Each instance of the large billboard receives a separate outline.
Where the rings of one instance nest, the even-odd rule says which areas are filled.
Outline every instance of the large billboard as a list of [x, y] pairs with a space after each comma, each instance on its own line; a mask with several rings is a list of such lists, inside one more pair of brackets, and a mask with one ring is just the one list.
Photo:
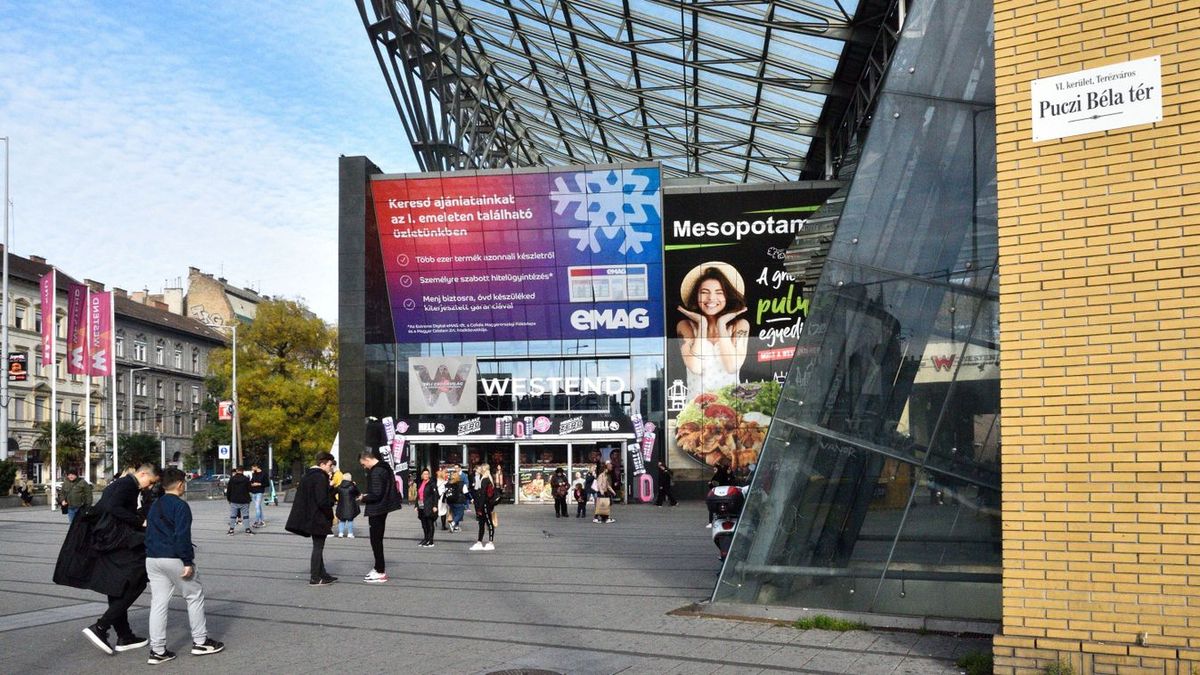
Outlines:
[[657, 164], [428, 174], [400, 178], [376, 177], [371, 186], [396, 343], [426, 343], [444, 341], [509, 341], [663, 336], [661, 179]]
[[823, 188], [668, 194], [665, 199], [665, 296], [668, 343], [666, 358], [668, 450], [672, 467], [708, 469], [725, 460], [738, 470], [756, 463], [807, 314], [812, 291], [784, 271], [785, 253], [808, 219], [834, 190]]

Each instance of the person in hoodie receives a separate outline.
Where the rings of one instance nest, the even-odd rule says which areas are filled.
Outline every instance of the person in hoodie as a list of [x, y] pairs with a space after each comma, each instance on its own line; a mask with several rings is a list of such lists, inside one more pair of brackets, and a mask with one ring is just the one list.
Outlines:
[[338, 537], [355, 538], [354, 531], [354, 519], [360, 515], [361, 511], [358, 501], [360, 492], [350, 473], [342, 473], [342, 481], [337, 487], [338, 496], [336, 513], [338, 520]]
[[191, 537], [192, 514], [189, 505], [182, 498], [186, 490], [186, 480], [183, 472], [175, 468], [166, 468], [162, 474], [163, 495], [150, 507], [145, 540], [146, 554], [145, 566], [151, 591], [151, 603], [149, 621], [150, 647], [149, 664], [156, 665], [176, 658], [176, 654], [166, 648], [169, 600], [176, 590], [186, 601], [192, 638], [191, 655], [205, 655], [217, 653], [224, 649], [224, 644], [208, 637], [204, 607], [204, 595], [195, 563], [195, 552]]
[[363, 450], [360, 456], [360, 463], [367, 472], [366, 485], [367, 491], [358, 497], [365, 507], [364, 512], [368, 519], [371, 546], [374, 558], [374, 566], [363, 579], [367, 583], [385, 583], [388, 579], [386, 572], [383, 544], [387, 515], [392, 511], [400, 509], [402, 504], [402, 497], [397, 487], [394, 474], [377, 450]]
[[252, 464], [251, 468], [249, 492], [252, 499], [252, 503], [254, 512], [254, 521], [251, 527], [261, 527], [265, 526], [263, 511], [263, 506], [264, 494], [267, 487], [267, 480], [264, 473], [258, 464]]
[[251, 528], [250, 508], [251, 498], [251, 481], [242, 471], [240, 467], [235, 466], [231, 477], [226, 488], [226, 496], [230, 506], [229, 524], [228, 535], [235, 535], [235, 523], [244, 521], [246, 534], [254, 534]]

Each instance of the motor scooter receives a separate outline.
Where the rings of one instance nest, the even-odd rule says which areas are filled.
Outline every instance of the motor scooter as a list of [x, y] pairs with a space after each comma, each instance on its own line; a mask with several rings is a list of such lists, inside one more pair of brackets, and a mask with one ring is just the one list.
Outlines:
[[711, 531], [713, 541], [719, 551], [719, 559], [724, 561], [728, 553], [745, 500], [745, 493], [748, 488], [736, 486], [717, 486], [711, 488], [706, 498], [706, 504], [710, 513], [713, 517]]

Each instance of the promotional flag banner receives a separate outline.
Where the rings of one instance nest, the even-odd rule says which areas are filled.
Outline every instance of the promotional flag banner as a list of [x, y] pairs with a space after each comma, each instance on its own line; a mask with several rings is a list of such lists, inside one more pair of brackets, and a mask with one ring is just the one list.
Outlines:
[[68, 340], [67, 344], [68, 356], [67, 370], [68, 374], [79, 375], [87, 375], [88, 344], [87, 335], [87, 305], [88, 289], [86, 285], [80, 284], [70, 284], [68, 291]]
[[114, 337], [112, 322], [113, 314], [112, 308], [113, 296], [111, 292], [91, 293], [88, 300], [87, 322], [89, 331], [88, 340], [88, 375], [95, 377], [112, 376], [114, 364], [112, 360]]
[[40, 278], [40, 293], [42, 317], [41, 335], [42, 349], [41, 362], [43, 366], [49, 366], [53, 364], [55, 355], [56, 284], [56, 270], [52, 269]]

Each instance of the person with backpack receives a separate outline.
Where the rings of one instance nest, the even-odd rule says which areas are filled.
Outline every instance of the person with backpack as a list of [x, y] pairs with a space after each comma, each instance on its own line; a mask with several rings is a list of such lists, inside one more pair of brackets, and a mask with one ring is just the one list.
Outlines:
[[360, 464], [368, 471], [366, 480], [367, 492], [358, 497], [365, 504], [364, 512], [369, 522], [371, 546], [374, 558], [374, 567], [364, 578], [365, 583], [386, 583], [388, 579], [385, 569], [383, 542], [387, 514], [401, 508], [403, 501], [392, 470], [377, 450], [363, 450], [360, 456]]
[[[494, 542], [495, 524], [493, 518], [494, 508], [499, 499], [499, 492], [492, 482], [490, 467], [487, 463], [481, 463], [476, 468], [475, 476], [472, 485], [472, 497], [475, 504], [475, 511], [478, 524], [477, 542], [468, 549], [474, 551], [484, 550], [490, 551], [495, 549]], [[485, 527], [488, 535], [487, 544], [483, 542]]]
[[462, 531], [460, 525], [465, 511], [466, 503], [469, 498], [466, 491], [463, 476], [464, 474], [456, 464], [450, 468], [447, 481], [445, 500], [451, 513], [450, 532], [453, 533]]
[[566, 500], [570, 489], [569, 483], [563, 467], [558, 467], [550, 480], [551, 489], [554, 499], [556, 518], [564, 518], [569, 517]]

